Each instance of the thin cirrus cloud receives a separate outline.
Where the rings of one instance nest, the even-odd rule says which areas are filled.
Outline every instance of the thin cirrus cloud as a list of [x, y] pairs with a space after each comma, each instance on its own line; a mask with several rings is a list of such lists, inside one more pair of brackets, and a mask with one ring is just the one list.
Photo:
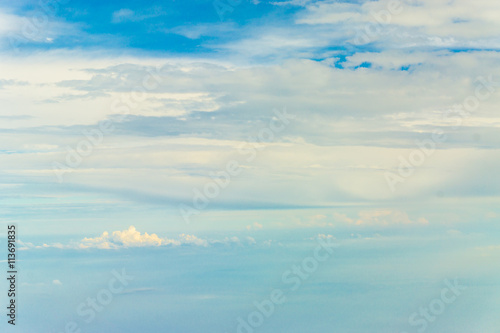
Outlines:
[[157, 17], [161, 16], [165, 14], [164, 10], [160, 7], [154, 7], [147, 10], [142, 10], [139, 12], [132, 10], [128, 8], [123, 8], [116, 11], [112, 13], [112, 23], [136, 22], [138, 22]]
[[350, 217], [353, 215], [336, 212], [331, 213], [333, 214], [318, 214], [297, 220], [296, 224], [300, 227], [315, 228], [321, 228], [344, 227], [355, 228], [359, 230], [366, 227], [387, 227], [389, 228], [401, 226], [407, 226], [409, 227], [429, 225], [429, 220], [423, 217], [410, 218], [406, 211], [387, 209], [373, 209], [371, 210], [362, 210], [357, 213], [358, 217]]

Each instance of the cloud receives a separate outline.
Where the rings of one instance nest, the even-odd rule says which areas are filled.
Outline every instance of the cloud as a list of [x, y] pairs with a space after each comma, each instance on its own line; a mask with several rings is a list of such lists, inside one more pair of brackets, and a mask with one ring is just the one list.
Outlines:
[[111, 237], [112, 241], [117, 244], [121, 244], [126, 247], [156, 246], [162, 245], [162, 240], [156, 234], [152, 234], [144, 233], [143, 235], [138, 231], [136, 230], [134, 226], [130, 226], [128, 230], [124, 231], [114, 231]]
[[158, 289], [156, 288], [147, 287], [144, 287], [140, 288], [135, 288], [131, 289], [129, 288], [119, 293], [122, 294], [132, 294], [145, 293], [158, 291]]
[[193, 235], [183, 234], [181, 234], [180, 237], [181, 241], [180, 239], [181, 244], [191, 244], [204, 247], [208, 246], [208, 241], [203, 239], [201, 239]]
[[[251, 205], [330, 205], [371, 200], [390, 200], [411, 205], [417, 199], [432, 199], [438, 191], [466, 198], [479, 192], [494, 196], [500, 188], [500, 181], [493, 173], [500, 166], [499, 151], [500, 144], [498, 106], [500, 94], [496, 93], [459, 129], [443, 120], [443, 113], [475, 91], [474, 78], [491, 72], [496, 82], [500, 76], [497, 52], [411, 52], [399, 51], [362, 52], [340, 59], [334, 56], [323, 61], [293, 60], [269, 66], [238, 66], [209, 61], [198, 62], [174, 59], [114, 59], [114, 65], [101, 57], [71, 53], [40, 54], [22, 61], [7, 57], [0, 65], [3, 79], [29, 82], [25, 87], [8, 86], [0, 91], [7, 106], [0, 111], [4, 117], [19, 115], [16, 107], [22, 100], [24, 119], [2, 119], [3, 129], [16, 131], [16, 135], [0, 134], [11, 153], [2, 155], [2, 166], [8, 174], [35, 188], [34, 175], [47, 182], [56, 181], [52, 166], [55, 161], [65, 164], [69, 147], [87, 139], [82, 132], [94, 131], [103, 119], [114, 119], [112, 105], [115, 98], [141, 84], [144, 75], [156, 65], [166, 65], [162, 84], [144, 95], [145, 99], [131, 110], [127, 121], [114, 121], [115, 131], [106, 135], [103, 141], [81, 165], [65, 174], [66, 190], [76, 192], [83, 187], [97, 195], [112, 193], [115, 200], [131, 200], [163, 205], [165, 201], [192, 203], [192, 190], [211, 181], [209, 174], [220, 171], [222, 163], [237, 157], [245, 169], [245, 174], [221, 192], [214, 205], [244, 208]], [[415, 142], [430, 139], [432, 131], [445, 128], [449, 140], [435, 149], [436, 153], [392, 194], [384, 178], [384, 172], [398, 169], [400, 156], [408, 156], [417, 146]], [[255, 137], [271, 117], [273, 108], [285, 108], [297, 117], [266, 146], [266, 151], [249, 164], [237, 149], [251, 136]], [[83, 99], [65, 99], [65, 95], [76, 96], [105, 91], [106, 96]], [[39, 101], [40, 95], [58, 102], [49, 104]], [[355, 68], [365, 62], [372, 63], [372, 68]], [[311, 224], [322, 225], [325, 219], [314, 219]], [[483, 175], [480, 180], [467, 175]], [[55, 188], [56, 195], [65, 195]], [[407, 65], [411, 70], [400, 70]], [[263, 185], [255, 187], [257, 181]]]
[[35, 8], [35, 10], [26, 12], [25, 15], [19, 15], [13, 14], [14, 10], [9, 10], [5, 8], [0, 8], [0, 48], [9, 51], [14, 50], [26, 44], [51, 44], [57, 39], [63, 36], [71, 36], [79, 35], [80, 38], [87, 35], [81, 31], [79, 24], [72, 24], [63, 19], [61, 19], [46, 12], [41, 8]]
[[358, 212], [358, 218], [352, 218], [345, 214], [335, 212], [330, 216], [319, 214], [313, 215], [304, 221], [300, 220], [297, 224], [302, 227], [332, 227], [336, 225], [353, 226], [385, 226], [408, 225], [426, 225], [429, 223], [427, 219], [419, 217], [412, 221], [405, 212], [397, 210], [383, 209], [375, 209], [373, 210], [363, 210]]
[[481, 246], [475, 248], [475, 251], [478, 251], [481, 256], [488, 257], [492, 256], [495, 257], [500, 257], [500, 243], [499, 245], [495, 245]]
[[221, 23], [219, 24], [200, 24], [194, 25], [192, 24], [184, 26], [178, 26], [164, 32], [170, 32], [186, 37], [190, 39], [197, 39], [201, 37], [208, 37], [219, 36], [237, 31], [237, 26], [233, 23]]
[[383, 226], [404, 225], [415, 224], [420, 225], [424, 225], [428, 224], [428, 220], [421, 217], [414, 221], [411, 220], [405, 212], [394, 210], [372, 210], [368, 211], [361, 211], [359, 214], [359, 219], [357, 219], [355, 223], [356, 225], [371, 226]]
[[333, 223], [329, 220], [327, 216], [322, 214], [317, 214], [310, 217], [304, 221], [305, 220], [299, 220], [296, 224], [302, 227], [329, 227], [333, 226]]
[[52, 283], [52, 284], [57, 285], [62, 285], [62, 282], [61, 281], [56, 279], [57, 280], [53, 280]]
[[114, 12], [113, 11], [111, 23], [137, 22], [142, 21], [148, 19], [153, 18], [164, 15], [166, 13], [159, 7], [153, 7], [139, 12], [137, 12], [127, 8], [123, 8]]
[[307, 4], [304, 11], [300, 11], [297, 15], [296, 24], [309, 25], [311, 30], [320, 25], [328, 25], [337, 27], [342, 25], [351, 31], [350, 35], [354, 37], [361, 34], [368, 38], [365, 43], [376, 42], [386, 48], [394, 48], [402, 46], [450, 46], [467, 45], [479, 47], [500, 47], [496, 32], [500, 27], [500, 22], [495, 19], [500, 13], [497, 4], [494, 0], [481, 0], [473, 2], [466, 0], [449, 1], [445, 0], [426, 0], [422, 1], [402, 0], [397, 1], [389, 0], [367, 1], [357, 3], [349, 3], [333, 1], [317, 1]]
[[247, 236], [246, 239], [249, 244], [256, 244], [256, 242], [254, 238], [249, 236]]
[[113, 12], [112, 17], [112, 22], [115, 23], [120, 23], [126, 21], [130, 21], [134, 20], [135, 16], [135, 12], [129, 9], [124, 8], [117, 11]]
[[485, 214], [485, 218], [488, 219], [494, 219], [498, 218], [499, 215], [495, 212], [486, 212]]
[[346, 223], [351, 224], [355, 221], [347, 216], [347, 215], [335, 212], [334, 211], [333, 216], [334, 221], [342, 223]]
[[424, 217], [419, 217], [413, 220], [409, 218], [408, 214], [404, 211], [385, 209], [375, 209], [373, 210], [363, 210], [358, 213], [358, 218], [351, 218], [345, 214], [343, 214], [336, 212], [332, 215], [334, 221], [345, 225], [368, 226], [384, 226], [407, 225], [426, 225], [430, 222]]
[[148, 233], [141, 234], [134, 226], [130, 226], [127, 230], [119, 231], [114, 231], [111, 235], [105, 231], [101, 236], [93, 238], [84, 238], [77, 247], [82, 248], [88, 248], [111, 249], [134, 247], [147, 247], [167, 245], [174, 245], [176, 246], [184, 244], [190, 244], [200, 246], [207, 246], [208, 242], [193, 235], [181, 234], [177, 240], [165, 238], [161, 238], [154, 234], [149, 235]]
[[105, 231], [100, 237], [90, 238], [85, 237], [78, 246], [78, 247], [83, 249], [88, 248], [110, 249], [120, 247], [116, 244], [112, 243], [110, 239], [109, 238], [109, 233]]
[[246, 228], [248, 230], [259, 230], [263, 228], [262, 224], [257, 223], [259, 222], [254, 222], [253, 225], [247, 225]]
[[[54, 248], [61, 249], [117, 249], [128, 248], [149, 247], [172, 246], [191, 246], [206, 247], [216, 244], [224, 244], [229, 245], [234, 244], [243, 246], [243, 242], [236, 236], [226, 237], [221, 240], [213, 239], [209, 240], [200, 238], [194, 235], [181, 233], [177, 239], [160, 237], [156, 234], [140, 233], [133, 225], [128, 228], [122, 231], [115, 231], [111, 233], [105, 231], [100, 236], [94, 237], [85, 237], [79, 242], [67, 244], [56, 243], [50, 244], [36, 245], [26, 242], [18, 241], [21, 246], [19, 250], [40, 249]], [[252, 237], [245, 237], [245, 243], [249, 245], [253, 245], [257, 243]]]
[[334, 240], [337, 238], [332, 235], [328, 234], [319, 234], [315, 237], [309, 238], [313, 240], [318, 239], [322, 239], [327, 240], [325, 239]]

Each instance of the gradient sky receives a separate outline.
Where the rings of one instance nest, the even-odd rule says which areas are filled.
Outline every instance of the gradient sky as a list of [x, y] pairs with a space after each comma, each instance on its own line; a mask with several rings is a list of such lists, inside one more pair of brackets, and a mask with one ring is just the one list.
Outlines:
[[[18, 223], [21, 266], [19, 325], [12, 332], [64, 332], [64, 325], [73, 319], [84, 332], [237, 332], [238, 317], [246, 317], [275, 288], [288, 289], [280, 277], [290, 266], [307, 258], [321, 239], [337, 239], [336, 252], [255, 332], [418, 332], [407, 317], [439, 296], [446, 280], [459, 279], [468, 289], [424, 330], [430, 332], [499, 333], [500, 181], [497, 171], [500, 166], [500, 34], [500, 4], [492, 0], [315, 1], [311, 0], [269, 1], [250, 0], [182, 1], [0, 1], [0, 195], [2, 236], [8, 223]], [[75, 311], [82, 301], [97, 294], [122, 267], [136, 277], [89, 325]]]

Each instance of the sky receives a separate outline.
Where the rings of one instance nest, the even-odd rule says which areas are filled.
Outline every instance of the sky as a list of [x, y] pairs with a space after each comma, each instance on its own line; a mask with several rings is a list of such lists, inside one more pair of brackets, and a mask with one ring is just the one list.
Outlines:
[[[252, 0], [130, 1], [0, 1], [0, 223], [0, 246], [6, 247], [8, 225], [17, 224], [19, 267], [19, 307], [16, 327], [1, 321], [2, 332], [136, 332], [140, 330], [174, 332], [464, 332], [499, 333], [498, 308], [500, 260], [500, 182], [496, 171], [500, 166], [500, 65], [500, 6], [494, 0], [266, 1]], [[93, 297], [102, 301], [94, 308], [84, 302]], [[310, 273], [292, 270], [294, 264]], [[109, 287], [124, 280], [123, 288]], [[123, 269], [134, 279], [123, 279]], [[429, 317], [419, 312], [429, 306]], [[321, 262], [318, 252], [329, 258]]]

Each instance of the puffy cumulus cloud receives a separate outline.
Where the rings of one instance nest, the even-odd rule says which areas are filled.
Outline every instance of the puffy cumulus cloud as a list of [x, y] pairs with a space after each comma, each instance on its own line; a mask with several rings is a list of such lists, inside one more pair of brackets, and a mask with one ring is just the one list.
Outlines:
[[138, 231], [136, 230], [134, 226], [130, 226], [128, 230], [122, 231], [114, 231], [110, 238], [113, 243], [120, 244], [126, 247], [156, 246], [162, 245], [162, 240], [156, 234], [152, 234], [144, 233], [143, 235]]
[[146, 233], [142, 234], [133, 226], [130, 226], [127, 230], [119, 231], [114, 231], [111, 235], [106, 231], [100, 236], [93, 238], [85, 238], [79, 243], [78, 248], [85, 248], [114, 249], [125, 247], [125, 248], [132, 247], [144, 247], [168, 245], [177, 246], [184, 244], [203, 246], [208, 246], [208, 241], [197, 237], [193, 235], [181, 234], [178, 239], [161, 238], [155, 234], [151, 234]]
[[115, 231], [111, 233], [105, 231], [100, 236], [94, 237], [85, 237], [80, 242], [67, 244], [55, 243], [51, 244], [35, 245], [33, 243], [18, 241], [21, 250], [52, 248], [65, 249], [114, 249], [144, 247], [175, 246], [191, 246], [208, 247], [215, 244], [230, 245], [253, 245], [258, 243], [251, 237], [246, 237], [243, 241], [235, 236], [227, 236], [220, 240], [214, 239], [209, 240], [200, 238], [194, 235], [186, 234], [180, 234], [178, 238], [162, 238], [155, 234], [142, 233], [137, 230], [133, 225], [122, 231]]
[[101, 236], [93, 238], [89, 238], [85, 237], [78, 245], [78, 247], [83, 249], [88, 248], [110, 249], [114, 248], [118, 248], [119, 246], [111, 241], [110, 242], [109, 234], [106, 230]]

